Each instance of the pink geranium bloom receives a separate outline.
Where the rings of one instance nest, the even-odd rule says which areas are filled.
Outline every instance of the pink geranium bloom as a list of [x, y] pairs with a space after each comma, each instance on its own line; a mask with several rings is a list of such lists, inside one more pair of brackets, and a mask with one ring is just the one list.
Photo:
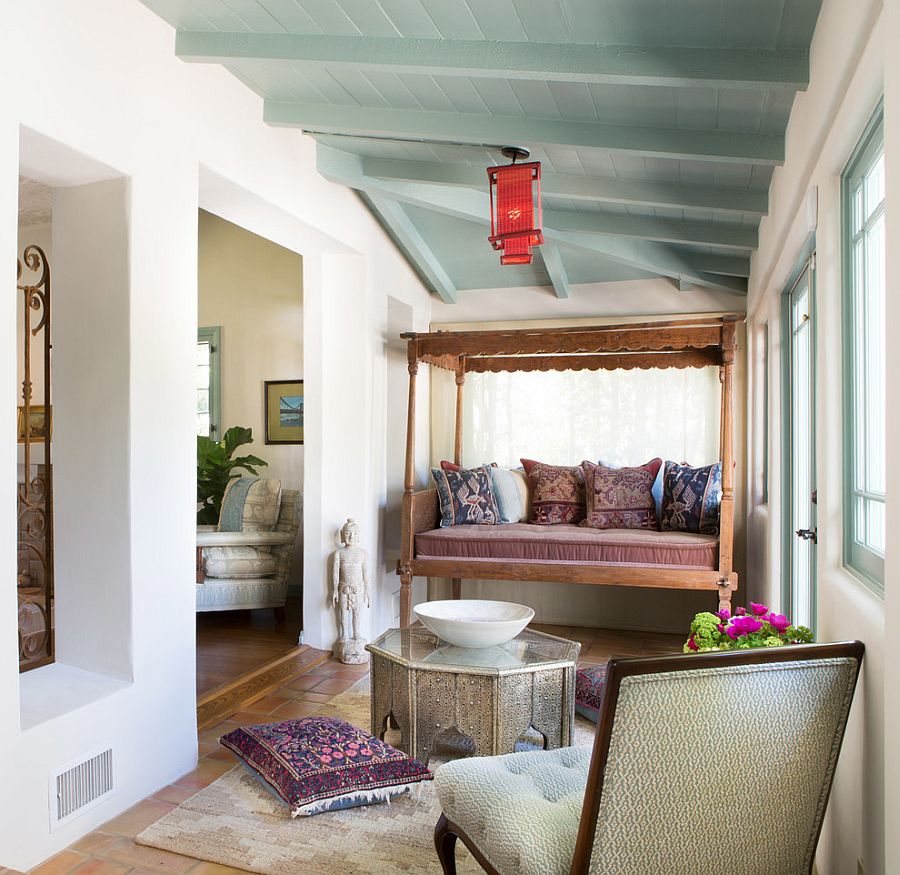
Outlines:
[[688, 648], [693, 651], [698, 651], [699, 649], [698, 645], [696, 644], [694, 634], [692, 633], [689, 638], [687, 644]]
[[735, 616], [737, 617], [744, 616], [746, 613], [746, 609], [743, 607], [737, 607], [735, 610]]
[[728, 621], [731, 617], [730, 611], [726, 608], [717, 612], [716, 615], [724, 622]]
[[766, 619], [779, 634], [784, 633], [791, 623], [785, 615], [773, 613]]
[[717, 624], [717, 629], [719, 633], [725, 632], [724, 631], [724, 624], [720, 623], [721, 624]]
[[750, 604], [752, 612], [757, 616], [765, 616], [769, 611], [768, 607], [759, 603], [751, 602]]

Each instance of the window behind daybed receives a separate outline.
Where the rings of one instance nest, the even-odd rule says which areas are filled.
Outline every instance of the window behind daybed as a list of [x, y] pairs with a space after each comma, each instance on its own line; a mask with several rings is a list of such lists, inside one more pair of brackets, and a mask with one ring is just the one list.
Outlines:
[[463, 462], [470, 465], [490, 461], [509, 466], [518, 465], [521, 457], [533, 458], [553, 464], [578, 464], [585, 459], [616, 464], [640, 464], [655, 456], [700, 465], [719, 460], [720, 394], [718, 367], [705, 368], [595, 371], [472, 373], [467, 375], [464, 392]]

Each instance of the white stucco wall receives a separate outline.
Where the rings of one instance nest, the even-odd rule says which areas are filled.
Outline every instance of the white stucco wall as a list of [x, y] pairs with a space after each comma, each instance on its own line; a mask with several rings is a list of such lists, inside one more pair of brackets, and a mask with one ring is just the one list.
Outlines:
[[[819, 544], [817, 550], [818, 578], [818, 640], [862, 639], [867, 647], [865, 664], [839, 766], [818, 854], [820, 875], [855, 874], [860, 860], [867, 875], [894, 872], [885, 858], [885, 751], [898, 747], [897, 732], [885, 729], [884, 710], [886, 684], [884, 603], [843, 567], [842, 546], [843, 431], [840, 206], [840, 176], [884, 89], [884, 47], [891, 44], [878, 0], [825, 0], [812, 44], [810, 88], [797, 96], [787, 133], [785, 165], [775, 171], [767, 217], [761, 223], [759, 248], [752, 261], [748, 330], [751, 366], [748, 417], [750, 422], [748, 488], [751, 499], [748, 541], [749, 574], [758, 581], [760, 597], [772, 605], [780, 604], [784, 507], [781, 438], [783, 432], [781, 383], [785, 357], [781, 339], [781, 295], [809, 234], [808, 196], [812, 186], [818, 189], [816, 300], [816, 431]], [[763, 430], [761, 330], [767, 320], [770, 327], [769, 430]], [[762, 440], [769, 440], [769, 505], [761, 505]], [[897, 367], [888, 362], [888, 410], [897, 394]], [[897, 543], [900, 527], [889, 503], [888, 545]], [[898, 159], [897, 139], [887, 138], [888, 177]], [[896, 272], [889, 261], [888, 288], [896, 287]], [[888, 252], [897, 250], [897, 236], [889, 229]], [[887, 585], [889, 592], [898, 575], [889, 565]]]
[[[114, 253], [97, 253], [90, 267], [100, 279], [119, 278], [102, 292], [122, 299], [107, 318], [102, 307], [91, 308], [83, 326], [88, 338], [123, 332], [112, 358], [117, 396], [83, 425], [82, 442], [97, 428], [123, 458], [112, 484], [105, 480], [102, 459], [89, 456], [80, 476], [85, 512], [84, 550], [96, 551], [89, 563], [74, 557], [67, 572], [96, 605], [90, 635], [113, 629], [115, 673], [81, 646], [83, 673], [63, 665], [33, 672], [20, 683], [15, 655], [15, 508], [10, 501], [0, 507], [0, 639], [0, 748], [4, 753], [0, 811], [16, 813], [0, 820], [0, 864], [23, 871], [192, 767], [196, 762], [193, 581], [194, 474], [194, 355], [197, 322], [197, 209], [203, 207], [302, 254], [305, 304], [304, 348], [307, 407], [304, 541], [306, 640], [330, 647], [334, 631], [324, 580], [333, 531], [350, 515], [358, 518], [369, 553], [379, 554], [381, 509], [387, 492], [385, 454], [402, 444], [402, 425], [385, 419], [388, 294], [412, 307], [416, 328], [428, 327], [431, 298], [353, 193], [323, 181], [315, 172], [314, 143], [297, 132], [265, 127], [260, 100], [220, 68], [183, 65], [173, 55], [173, 31], [135, 0], [38, 0], [6, 9], [6, 48], [0, 60], [3, 81], [17, 84], [0, 93], [0, 251], [13, 284], [20, 127], [24, 130], [22, 161], [30, 175], [59, 186], [118, 178], [124, 188], [124, 220]], [[56, 768], [107, 741], [115, 748], [117, 795], [54, 833], [49, 830], [47, 778]], [[7, 398], [0, 416], [0, 493], [13, 494], [15, 473], [15, 297], [0, 294], [0, 385]], [[368, 632], [389, 625], [393, 579], [379, 575]], [[56, 702], [31, 728], [23, 728], [20, 705], [28, 698], [37, 703]], [[109, 498], [123, 510], [113, 529], [90, 531]], [[54, 140], [75, 151], [56, 154]], [[75, 587], [59, 599], [77, 598]], [[76, 626], [65, 633], [77, 643]], [[85, 389], [91, 404], [100, 397]]]

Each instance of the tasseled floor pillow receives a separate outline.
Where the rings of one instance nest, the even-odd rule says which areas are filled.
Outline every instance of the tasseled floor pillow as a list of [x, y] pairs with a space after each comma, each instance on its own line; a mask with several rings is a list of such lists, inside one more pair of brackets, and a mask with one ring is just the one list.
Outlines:
[[274, 723], [241, 727], [222, 737], [219, 742], [231, 750], [258, 779], [289, 806], [292, 817], [381, 802], [408, 791], [418, 782], [432, 779], [433, 775], [422, 763], [349, 723], [330, 717], [310, 717]]

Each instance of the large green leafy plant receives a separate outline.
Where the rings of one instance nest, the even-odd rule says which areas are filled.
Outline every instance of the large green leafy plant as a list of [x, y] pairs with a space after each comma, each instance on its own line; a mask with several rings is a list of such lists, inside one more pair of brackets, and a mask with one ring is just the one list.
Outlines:
[[197, 523], [201, 525], [217, 524], [219, 518], [223, 496], [228, 483], [232, 478], [240, 476], [236, 469], [243, 469], [250, 474], [258, 475], [257, 468], [267, 466], [267, 462], [253, 455], [249, 455], [232, 458], [236, 449], [253, 442], [252, 429], [235, 426], [226, 431], [221, 441], [217, 441], [205, 436], [197, 436], [197, 494], [198, 510]]

